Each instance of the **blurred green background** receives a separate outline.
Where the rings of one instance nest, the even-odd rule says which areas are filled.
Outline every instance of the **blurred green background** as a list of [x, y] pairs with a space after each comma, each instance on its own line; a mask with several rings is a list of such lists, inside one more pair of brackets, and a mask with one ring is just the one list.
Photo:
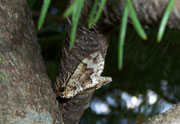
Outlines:
[[[175, 29], [167, 30], [161, 43], [156, 43], [157, 31], [157, 25], [145, 30], [148, 36], [148, 40], [146, 41], [141, 40], [131, 25], [128, 26], [124, 50], [124, 61], [123, 70], [119, 71], [117, 66], [118, 44], [119, 25], [117, 25], [115, 29], [111, 32], [110, 44], [107, 55], [105, 69], [102, 75], [111, 76], [114, 81], [97, 91], [95, 93], [91, 101], [90, 106], [85, 112], [80, 121], [80, 124], [140, 124], [146, 119], [160, 112], [163, 112], [170, 108], [174, 103], [178, 103], [180, 98], [180, 87], [179, 83], [180, 79], [180, 62], [179, 58], [180, 54], [180, 31]], [[37, 32], [39, 43], [42, 49], [42, 54], [45, 61], [49, 77], [54, 81], [59, 64], [62, 44], [65, 37], [64, 27], [65, 20], [61, 17], [67, 5], [68, 0], [52, 0], [51, 4], [42, 29]], [[36, 27], [39, 16], [43, 0], [31, 0], [30, 4], [29, 4]]]

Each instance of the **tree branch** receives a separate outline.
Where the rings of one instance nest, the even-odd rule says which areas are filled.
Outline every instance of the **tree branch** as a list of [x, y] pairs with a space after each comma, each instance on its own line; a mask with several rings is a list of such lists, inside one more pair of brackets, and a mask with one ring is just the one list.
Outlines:
[[[106, 5], [104, 9], [101, 17], [99, 21], [92, 29], [88, 29], [87, 22], [88, 17], [90, 9], [92, 4], [92, 0], [86, 0], [81, 16], [76, 36], [75, 45], [71, 51], [68, 50], [69, 44], [69, 40], [71, 29], [71, 19], [67, 19], [66, 35], [66, 39], [64, 43], [61, 62], [58, 75], [57, 80], [54, 86], [54, 90], [58, 98], [60, 93], [62, 84], [67, 83], [63, 81], [68, 77], [68, 74], [72, 75], [81, 61], [86, 57], [91, 54], [98, 51], [102, 52], [104, 59], [105, 57], [108, 45], [108, 41], [107, 36], [110, 31], [110, 29], [120, 23], [124, 2], [124, 0], [109, 0]], [[136, 10], [138, 16], [142, 24], [147, 26], [151, 26], [159, 23], [164, 11], [167, 4], [168, 0], [161, 0], [157, 1], [153, 0], [133, 0], [134, 6]], [[69, 99], [64, 99], [66, 100], [60, 98], [60, 107], [63, 112], [63, 117], [65, 124], [73, 123], [77, 123], [82, 114], [87, 107], [93, 92], [89, 93], [84, 93]], [[167, 25], [168, 27], [172, 28], [176, 28], [180, 29], [180, 0], [176, 0], [176, 2]]]
[[[139, 19], [140, 19], [141, 23], [145, 25], [150, 26], [154, 25], [159, 24], [166, 7], [168, 3], [168, 0], [160, 0], [156, 1], [152, 0], [132, 0]], [[124, 0], [120, 0], [116, 1], [107, 1], [107, 3], [104, 9], [103, 15], [102, 16], [101, 21], [98, 22], [101, 24], [105, 24], [115, 26], [115, 25], [120, 23], [121, 19], [124, 2]], [[175, 28], [180, 29], [180, 0], [176, 0], [175, 3], [174, 7], [169, 18], [167, 26], [170, 28]]]
[[143, 124], [178, 124], [180, 121], [180, 104], [176, 104], [178, 105], [173, 105], [172, 108], [167, 111], [156, 116], [152, 118], [151, 118], [146, 122]]

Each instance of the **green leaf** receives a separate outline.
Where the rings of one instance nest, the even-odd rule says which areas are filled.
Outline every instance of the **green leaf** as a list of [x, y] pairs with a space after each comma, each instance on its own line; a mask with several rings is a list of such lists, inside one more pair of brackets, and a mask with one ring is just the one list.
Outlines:
[[39, 31], [44, 23], [45, 18], [50, 4], [51, 0], [44, 0], [43, 5], [41, 10], [40, 17], [38, 21], [38, 29]]
[[0, 56], [0, 64], [2, 60], [2, 59]]
[[125, 4], [122, 17], [121, 26], [120, 25], [119, 39], [118, 44], [119, 42], [118, 49], [118, 69], [122, 70], [123, 64], [123, 53], [124, 43], [125, 37], [127, 26], [127, 21], [129, 12], [127, 4]]
[[133, 25], [135, 28], [140, 37], [145, 40], [147, 39], [147, 37], [144, 30], [141, 25], [139, 21], [134, 8], [131, 0], [126, 0], [127, 4], [129, 8], [129, 11], [130, 17], [132, 21]]
[[82, 7], [83, 9], [84, 1], [86, 0], [76, 0], [78, 1], [74, 7], [72, 13], [72, 27], [71, 31], [70, 44], [69, 49], [71, 50], [74, 44], [76, 36], [76, 32], [78, 24], [79, 18], [81, 13]]
[[157, 38], [157, 42], [160, 42], [162, 39], [165, 29], [167, 22], [169, 18], [171, 12], [173, 8], [175, 1], [176, 0], [169, 0], [169, 2], [164, 14], [162, 19], [160, 25]]
[[89, 15], [88, 24], [88, 26], [90, 29], [93, 24], [93, 22], [94, 16], [98, 5], [98, 1], [100, 0], [95, 0], [95, 1]]
[[73, 0], [73, 3], [69, 6], [71, 7], [67, 7], [69, 8], [64, 12], [63, 17], [68, 17], [73, 11], [76, 6], [77, 8], [77, 6], [79, 2], [79, 0]]
[[101, 2], [98, 9], [95, 17], [94, 17], [96, 10], [97, 9], [99, 0], [95, 0], [95, 1], [92, 8], [90, 12], [88, 23], [88, 27], [91, 28], [92, 26], [93, 25], [98, 21], [103, 10], [103, 8], [106, 2], [106, 0], [101, 0]]

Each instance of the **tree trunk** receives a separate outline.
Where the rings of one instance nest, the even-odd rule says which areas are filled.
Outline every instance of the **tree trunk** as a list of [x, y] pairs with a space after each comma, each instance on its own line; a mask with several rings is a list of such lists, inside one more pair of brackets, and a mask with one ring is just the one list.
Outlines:
[[[60, 124], [64, 122], [66, 124], [73, 124], [78, 123], [79, 119], [88, 105], [94, 91], [87, 92], [83, 92], [72, 98], [68, 99], [59, 98], [59, 106], [51, 87], [51, 82], [47, 76], [44, 64], [40, 53], [40, 49], [37, 42], [37, 38], [34, 26], [25, 2], [24, 0], [18, 0], [10, 1], [0, 0], [0, 57], [2, 60], [0, 63], [0, 123], [43, 123], [55, 123]], [[92, 29], [88, 29], [87, 22], [88, 14], [92, 4], [92, 0], [86, 0], [85, 5], [80, 18], [75, 44], [71, 51], [68, 50], [69, 44], [69, 39], [71, 31], [71, 19], [67, 19], [66, 38], [63, 48], [63, 53], [60, 67], [56, 82], [53, 87], [57, 97], [59, 97], [59, 93], [63, 84], [68, 82], [64, 82], [68, 75], [72, 76], [77, 67], [85, 58], [94, 53], [98, 52], [102, 54], [103, 60], [105, 57], [108, 45], [108, 34], [113, 27], [120, 23], [124, 0], [116, 0], [108, 1], [104, 9], [100, 20]], [[151, 25], [159, 23], [166, 6], [168, 0], [161, 0], [157, 1], [153, 0], [132, 0], [138, 16], [143, 25], [151, 26]], [[168, 22], [168, 27], [180, 29], [180, 0], [177, 0]], [[178, 110], [179, 109], [173, 109], [172, 115], [175, 117], [167, 120], [179, 119], [175, 116]], [[62, 120], [61, 111], [63, 116], [63, 122]], [[162, 116], [164, 120], [165, 116]], [[178, 108], [178, 106], [174, 107]]]
[[13, 124], [17, 123], [30, 124], [47, 124], [54, 123], [58, 124], [62, 123], [62, 117], [59, 108], [58, 103], [51, 87], [51, 82], [47, 75], [45, 66], [41, 56], [40, 49], [37, 41], [36, 30], [33, 23], [30, 13], [27, 8], [25, 0], [15, 0], [11, 1], [5, 0], [0, 0], [0, 58], [2, 59], [0, 63], [0, 124]]

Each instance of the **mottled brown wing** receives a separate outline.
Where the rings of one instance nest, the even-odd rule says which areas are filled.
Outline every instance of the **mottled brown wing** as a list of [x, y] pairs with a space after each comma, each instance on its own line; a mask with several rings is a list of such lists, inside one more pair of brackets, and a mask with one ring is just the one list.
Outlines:
[[73, 97], [78, 94], [89, 89], [89, 91], [93, 91], [99, 88], [106, 83], [112, 81], [112, 79], [108, 77], [108, 78], [100, 76], [104, 68], [104, 59], [101, 53], [100, 52], [96, 52], [92, 54], [84, 59], [83, 60], [78, 66], [74, 73], [69, 80], [68, 83], [67, 83], [63, 85], [64, 89], [64, 91], [59, 95], [64, 98], [69, 98]]

